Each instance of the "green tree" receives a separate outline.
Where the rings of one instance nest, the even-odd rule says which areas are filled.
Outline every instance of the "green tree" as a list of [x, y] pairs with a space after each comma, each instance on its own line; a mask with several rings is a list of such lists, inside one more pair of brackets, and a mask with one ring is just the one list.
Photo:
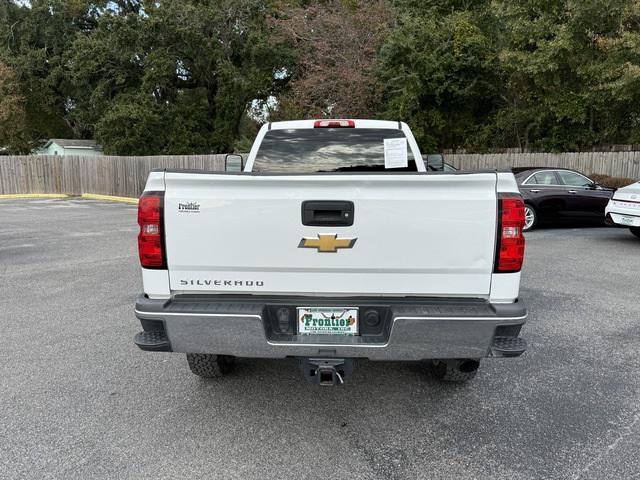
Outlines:
[[27, 4], [20, 5], [8, 0], [3, 0], [0, 9], [0, 57], [15, 73], [24, 102], [25, 115], [24, 128], [24, 138], [28, 139], [28, 150], [47, 138], [78, 135], [67, 115], [70, 107], [70, 100], [63, 57], [68, 50], [77, 33], [92, 28], [94, 20], [94, 6], [87, 1], [79, 0], [33, 0]]
[[25, 152], [49, 137], [98, 138], [108, 153], [169, 154], [223, 152], [236, 148], [246, 149], [258, 126], [256, 120], [328, 116], [364, 117], [375, 116], [408, 121], [425, 151], [447, 148], [483, 149], [507, 147], [556, 150], [589, 148], [599, 144], [640, 142], [640, 3], [636, 0], [372, 0], [173, 0], [33, 0], [26, 2], [0, 0], [0, 101], [2, 129], [0, 147]]
[[397, 27], [382, 48], [379, 72], [380, 81], [385, 85], [385, 100], [380, 107], [383, 116], [406, 118], [414, 128], [424, 149], [463, 148], [477, 150], [499, 147], [518, 147], [524, 149], [569, 150], [588, 148], [599, 144], [636, 142], [639, 137], [640, 63], [640, 4], [633, 0], [556, 0], [482, 1], [478, 2], [397, 0], [395, 4], [401, 13]]
[[22, 4], [7, 0], [0, 0], [0, 58], [13, 73], [24, 111], [24, 120], [20, 128], [29, 145], [21, 147], [24, 152], [49, 137], [97, 137], [108, 153], [180, 153], [229, 151], [255, 128], [246, 113], [251, 102], [277, 94], [287, 78], [274, 76], [285, 64], [280, 58], [286, 47], [274, 48], [268, 41], [269, 29], [265, 21], [272, 8], [269, 0], [174, 1], [120, 0], [35, 0]]
[[25, 153], [29, 151], [29, 143], [25, 133], [25, 123], [26, 119], [25, 104], [16, 75], [12, 69], [0, 60], [0, 147], [6, 149], [11, 153]]
[[499, 36], [501, 67], [506, 79], [505, 99], [497, 126], [503, 132], [502, 142], [509, 140], [504, 134], [510, 123], [517, 135], [518, 145], [557, 150], [578, 149], [600, 144], [634, 142], [638, 137], [638, 103], [640, 92], [639, 72], [640, 42], [640, 8], [637, 2], [626, 0], [602, 0], [549, 2], [529, 0], [516, 2], [496, 2], [496, 17], [504, 27]]
[[467, 147], [478, 148], [484, 145], [496, 111], [502, 83], [493, 33], [495, 24], [487, 3], [475, 2], [472, 8], [456, 9], [456, 1], [447, 6], [442, 4], [449, 2], [398, 2], [400, 13], [397, 27], [381, 49], [378, 74], [380, 82], [384, 85], [384, 101], [381, 106], [381, 116], [407, 120], [423, 149], [430, 152], [443, 147], [450, 148]]
[[79, 35], [67, 57], [71, 82], [77, 94], [77, 107], [71, 116], [85, 129], [95, 128], [95, 135], [108, 153], [128, 154], [133, 153], [202, 153], [231, 151], [242, 136], [241, 127], [252, 99], [264, 99], [277, 92], [278, 82], [273, 73], [280, 66], [278, 51], [269, 45], [265, 19], [269, 6], [263, 0], [204, 2], [191, 0], [184, 2], [144, 2], [144, 14], [115, 12], [102, 15], [95, 29], [85, 35]]

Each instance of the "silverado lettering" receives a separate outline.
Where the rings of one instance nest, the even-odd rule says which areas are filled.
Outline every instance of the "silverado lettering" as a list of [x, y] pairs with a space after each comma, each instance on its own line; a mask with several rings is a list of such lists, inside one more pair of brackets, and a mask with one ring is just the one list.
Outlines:
[[179, 281], [181, 286], [193, 285], [198, 286], [208, 286], [212, 285], [219, 286], [223, 285], [226, 286], [253, 286], [260, 287], [264, 286], [264, 281], [254, 281], [232, 280], [221, 280], [201, 279], [197, 279], [187, 280], [181, 279]]

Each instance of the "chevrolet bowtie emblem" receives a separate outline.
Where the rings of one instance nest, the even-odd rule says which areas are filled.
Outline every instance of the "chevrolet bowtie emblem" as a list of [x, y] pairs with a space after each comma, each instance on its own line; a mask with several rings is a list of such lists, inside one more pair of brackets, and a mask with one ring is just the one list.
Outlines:
[[326, 253], [329, 252], [333, 253], [337, 252], [337, 249], [346, 248], [352, 248], [358, 238], [346, 238], [338, 239], [336, 234], [318, 234], [318, 238], [303, 238], [299, 243], [298, 248], [316, 248], [318, 252]]

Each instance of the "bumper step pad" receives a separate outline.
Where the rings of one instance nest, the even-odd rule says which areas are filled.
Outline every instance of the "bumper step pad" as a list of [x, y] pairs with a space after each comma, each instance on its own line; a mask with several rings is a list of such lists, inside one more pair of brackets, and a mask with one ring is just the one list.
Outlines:
[[518, 337], [497, 336], [493, 338], [491, 350], [494, 357], [516, 357], [521, 355], [527, 350], [527, 343], [524, 338]]
[[165, 331], [153, 330], [151, 331], [142, 331], [135, 335], [134, 342], [140, 349], [147, 351], [158, 351], [171, 352], [171, 347]]

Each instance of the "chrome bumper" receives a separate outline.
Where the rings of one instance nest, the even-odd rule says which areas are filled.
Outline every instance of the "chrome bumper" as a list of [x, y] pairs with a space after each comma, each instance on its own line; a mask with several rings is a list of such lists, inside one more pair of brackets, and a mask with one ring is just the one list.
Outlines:
[[[526, 309], [521, 302], [510, 304], [492, 304], [476, 301], [454, 301], [411, 299], [339, 299], [291, 298], [217, 297], [152, 300], [140, 295], [136, 303], [135, 313], [146, 330], [164, 329], [172, 352], [211, 353], [244, 357], [266, 358], [307, 357], [315, 356], [349, 358], [365, 358], [384, 361], [409, 361], [439, 358], [479, 358], [493, 355], [491, 346], [495, 337], [517, 337], [527, 315]], [[339, 304], [360, 302], [364, 306], [367, 302], [388, 303], [391, 313], [388, 335], [381, 341], [359, 336], [331, 337], [324, 336], [270, 335], [265, 322], [265, 308], [275, 302], [308, 306], [322, 301]]]

